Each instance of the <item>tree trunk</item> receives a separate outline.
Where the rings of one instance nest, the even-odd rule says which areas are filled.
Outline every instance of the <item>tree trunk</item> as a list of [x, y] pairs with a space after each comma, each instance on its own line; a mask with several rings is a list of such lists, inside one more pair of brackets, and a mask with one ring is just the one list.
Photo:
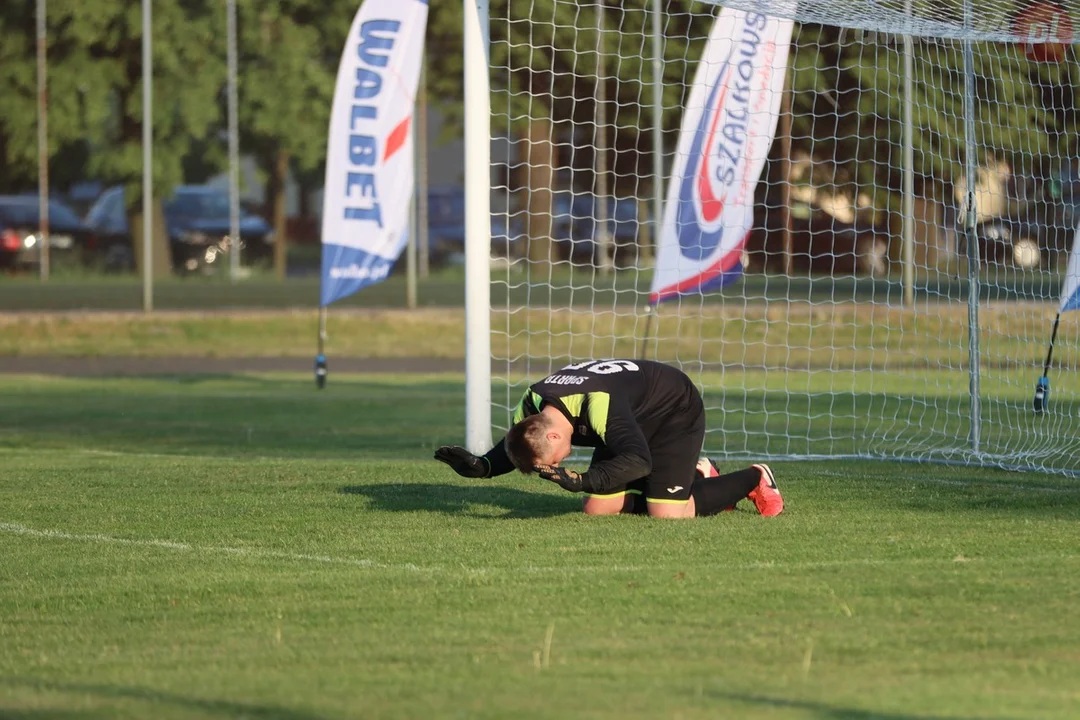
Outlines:
[[[781, 260], [781, 272], [791, 277], [795, 269], [791, 214], [792, 191], [792, 127], [793, 123], [792, 82], [793, 70], [786, 69], [786, 77], [781, 104], [779, 121], [782, 152], [782, 167], [781, 178], [783, 198], [781, 203], [783, 252]], [[766, 265], [770, 255], [766, 254]]]
[[552, 129], [550, 121], [546, 118], [536, 118], [530, 121], [526, 146], [526, 184], [528, 195], [527, 203], [528, 211], [527, 217], [528, 253], [529, 260], [536, 263], [551, 263], [553, 258], [551, 237], [553, 196], [552, 188], [554, 163], [556, 158], [556, 149], [552, 139]]
[[657, 220], [655, 225], [650, 219], [654, 203], [652, 195], [639, 198], [637, 205], [637, 225], [638, 229], [636, 255], [633, 263], [638, 267], [645, 267], [651, 264], [652, 250], [658, 239], [653, 237], [654, 227], [659, 227], [661, 220]]
[[[172, 273], [172, 259], [171, 246], [163, 214], [163, 202], [155, 197], [153, 210], [152, 255], [152, 274], [154, 278], [168, 278]], [[141, 277], [144, 267], [143, 212], [139, 205], [129, 211], [129, 226], [132, 231], [133, 250], [137, 269]]]
[[286, 198], [285, 192], [290, 158], [288, 151], [279, 149], [276, 153], [269, 179], [266, 188], [264, 201], [274, 233], [274, 245], [273, 256], [275, 276], [279, 280], [284, 280], [286, 276], [287, 266], [288, 236]]

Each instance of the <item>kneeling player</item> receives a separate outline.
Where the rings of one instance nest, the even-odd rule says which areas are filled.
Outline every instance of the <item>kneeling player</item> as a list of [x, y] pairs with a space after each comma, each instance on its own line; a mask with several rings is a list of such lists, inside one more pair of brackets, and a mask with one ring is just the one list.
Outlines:
[[[783, 511], [783, 502], [770, 469], [763, 464], [720, 476], [713, 463], [699, 456], [705, 434], [705, 413], [701, 395], [689, 377], [678, 369], [658, 362], [641, 360], [603, 360], [572, 364], [528, 388], [514, 413], [514, 423], [505, 438], [483, 456], [476, 456], [463, 448], [448, 445], [438, 449], [434, 456], [465, 477], [494, 477], [516, 469], [526, 474], [534, 472], [569, 491], [585, 493], [583, 509], [588, 514], [646, 513], [655, 517], [681, 518], [710, 515], [732, 508], [742, 498], [750, 498], [762, 515], [773, 516]], [[581, 474], [559, 466], [570, 455], [573, 446], [595, 447], [589, 469]]]

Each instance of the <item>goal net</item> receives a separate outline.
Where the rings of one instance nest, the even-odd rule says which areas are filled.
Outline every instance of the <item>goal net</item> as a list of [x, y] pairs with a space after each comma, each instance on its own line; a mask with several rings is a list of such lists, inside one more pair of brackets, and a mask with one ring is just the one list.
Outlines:
[[[1061, 301], [1080, 211], [1080, 74], [1069, 9], [1046, 3], [969, 3], [920, 0], [734, 1], [725, 5], [686, 1], [492, 0], [489, 9], [493, 215], [491, 289], [492, 420], [503, 431], [525, 386], [564, 364], [591, 358], [652, 358], [680, 366], [700, 384], [708, 411], [707, 454], [728, 459], [865, 457], [964, 463], [1075, 473], [1080, 466], [1080, 313], [1062, 312], [1048, 374], [1050, 394], [1040, 414], [1032, 406]], [[777, 35], [774, 53], [744, 68], [739, 53], [767, 46], [764, 15], [793, 21]], [[695, 242], [728, 243], [717, 263], [684, 243], [687, 218], [701, 224]], [[709, 37], [741, 10], [745, 34], [714, 52]], [[741, 190], [721, 197], [716, 189], [729, 180], [724, 153], [747, 170], [736, 179]], [[750, 72], [772, 72], [771, 80], [750, 80]], [[718, 79], [728, 71], [727, 100]]]

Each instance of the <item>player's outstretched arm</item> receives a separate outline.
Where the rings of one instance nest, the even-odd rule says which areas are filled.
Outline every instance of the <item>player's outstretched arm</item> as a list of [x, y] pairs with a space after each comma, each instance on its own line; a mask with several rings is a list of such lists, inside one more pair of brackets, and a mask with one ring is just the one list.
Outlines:
[[487, 461], [482, 457], [477, 456], [462, 447], [456, 446], [442, 446], [435, 451], [433, 458], [448, 465], [460, 476], [471, 478], [481, 478], [490, 476], [490, 468]]
[[515, 468], [508, 455], [505, 448], [504, 439], [501, 439], [482, 457], [488, 464], [490, 478], [506, 474], [512, 472]]
[[[443, 446], [436, 450], [434, 458], [449, 465], [461, 476], [472, 478], [494, 477], [506, 474], [515, 469], [505, 449], [504, 439], [500, 439], [484, 456], [477, 456], [460, 446]], [[535, 414], [539, 411], [533, 399], [531, 391], [526, 391], [515, 410], [514, 423], [520, 422], [526, 416]]]
[[435, 451], [434, 458], [447, 464], [463, 477], [474, 478], [495, 477], [511, 472], [514, 468], [508, 457], [502, 439], [483, 456], [477, 456], [462, 447], [456, 446], [442, 446]]

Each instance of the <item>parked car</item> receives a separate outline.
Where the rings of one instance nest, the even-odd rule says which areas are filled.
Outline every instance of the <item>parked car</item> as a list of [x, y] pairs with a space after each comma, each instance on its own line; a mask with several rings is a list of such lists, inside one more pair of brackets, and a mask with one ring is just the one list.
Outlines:
[[[1032, 269], [1043, 266], [1051, 267], [1066, 260], [1075, 238], [1077, 224], [1080, 219], [1080, 176], [1075, 168], [1065, 167], [1045, 178], [1015, 174], [1010, 177], [1010, 186], [1024, 188], [1013, 193], [1014, 197], [1001, 216], [981, 219], [975, 227], [982, 263], [990, 265], [999, 265], [1021, 269]], [[968, 231], [965, 227], [965, 216], [958, 210], [952, 222], [956, 229], [957, 253], [966, 256]]]
[[[978, 240], [980, 259], [983, 264], [1004, 266], [1022, 269], [1033, 269], [1039, 267], [1047, 257], [1044, 251], [1049, 238], [1043, 237], [1053, 229], [1028, 220], [1018, 220], [1005, 217], [997, 217], [978, 223], [975, 228], [975, 234]], [[956, 233], [959, 240], [958, 254], [962, 257], [967, 256], [967, 231], [962, 228]]]
[[[182, 272], [208, 271], [227, 258], [230, 245], [230, 206], [228, 194], [212, 187], [190, 185], [177, 187], [173, 194], [163, 205], [164, 220], [169, 238], [173, 267]], [[87, 215], [87, 224], [101, 236], [101, 242], [106, 248], [107, 266], [115, 268], [134, 268], [134, 239], [129, 228], [123, 187], [113, 187], [100, 196]], [[272, 257], [274, 234], [266, 220], [249, 212], [240, 211], [241, 262], [245, 265], [265, 263]]]
[[[429, 188], [428, 197], [428, 245], [430, 262], [436, 266], [459, 261], [463, 256], [465, 244], [465, 202], [464, 189], [460, 187]], [[515, 244], [522, 234], [517, 221], [500, 213], [493, 213], [491, 219], [491, 256], [498, 258], [512, 257]]]
[[[597, 197], [590, 193], [577, 193], [569, 191], [558, 191], [554, 193], [553, 204], [552, 238], [560, 248], [563, 257], [577, 263], [594, 264], [598, 259], [598, 206]], [[630, 264], [636, 260], [642, 222], [651, 222], [651, 212], [643, 219], [639, 219], [639, 198], [626, 196], [606, 198], [607, 235], [612, 245], [613, 260], [618, 264]]]
[[865, 275], [880, 276], [888, 273], [889, 235], [884, 229], [843, 222], [821, 209], [814, 209], [807, 218], [791, 218], [792, 261], [796, 269], [815, 274], [840, 275]]
[[[33, 195], [0, 196], [0, 269], [9, 270], [27, 269], [39, 266], [41, 254], [39, 231], [40, 227], [40, 210], [38, 197]], [[49, 199], [49, 258], [51, 263], [68, 261], [81, 263], [99, 250], [96, 235], [82, 221], [72, 209], [57, 199]]]
[[[1075, 239], [1077, 225], [1080, 220], [1080, 180], [1074, 170], [1065, 169], [1051, 182], [1042, 184], [1042, 191], [1032, 200], [1021, 204], [1012, 217], [1004, 219], [1015, 239], [1014, 262], [1022, 267], [1033, 267], [1037, 264], [1049, 266], [1066, 261]], [[1039, 254], [1038, 258], [1033, 257], [1032, 242]]]
[[72, 184], [64, 195], [64, 199], [67, 205], [81, 217], [84, 217], [97, 199], [107, 188], [105, 184], [96, 180], [82, 180]]

